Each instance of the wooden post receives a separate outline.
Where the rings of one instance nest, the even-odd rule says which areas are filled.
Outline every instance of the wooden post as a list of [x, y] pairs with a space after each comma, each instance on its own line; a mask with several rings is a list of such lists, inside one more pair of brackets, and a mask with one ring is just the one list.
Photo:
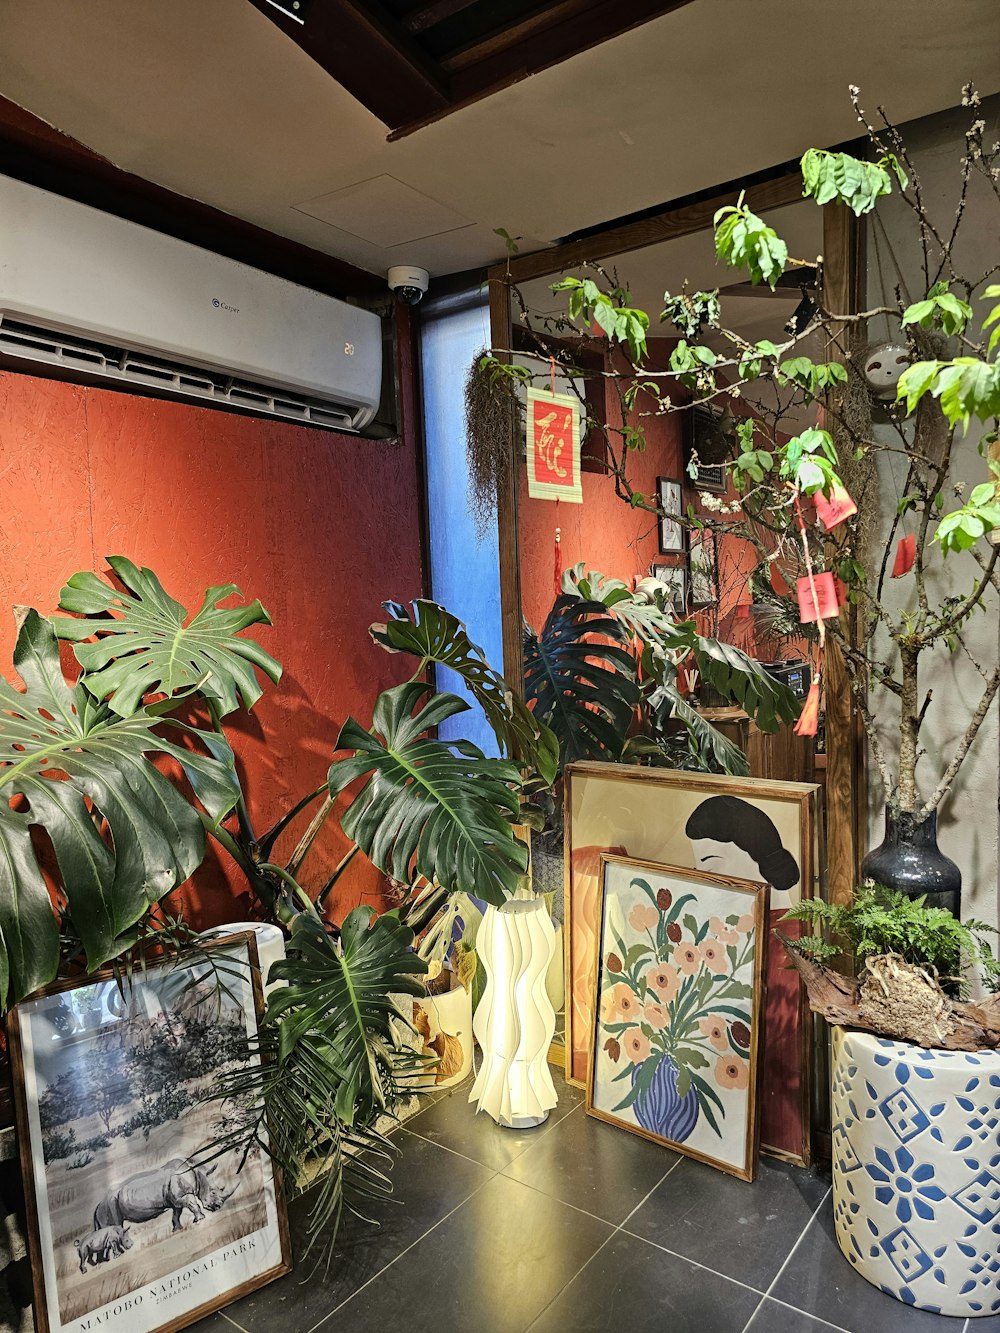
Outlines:
[[[845, 663], [836, 641], [828, 638], [825, 671], [825, 705], [827, 756], [826, 818], [828, 881], [828, 896], [832, 902], [849, 903], [853, 896], [865, 844], [867, 819], [866, 752], [861, 720], [855, 709]], [[846, 207], [832, 202], [823, 209], [823, 295], [825, 308], [850, 315], [863, 308], [865, 275], [863, 223]], [[847, 326], [838, 331], [826, 353], [833, 360], [846, 361], [862, 338], [857, 325]], [[847, 605], [841, 611], [842, 632], [851, 642], [858, 636], [858, 607]]]
[[[497, 507], [503, 668], [506, 681], [518, 694], [522, 693], [523, 677], [522, 614], [518, 518], [518, 498], [520, 442], [516, 435], [516, 420], [504, 458], [502, 472], [497, 478]], [[489, 296], [491, 339], [493, 348], [508, 349], [512, 346], [512, 330], [509, 287], [503, 270], [499, 276], [495, 270], [490, 273]]]

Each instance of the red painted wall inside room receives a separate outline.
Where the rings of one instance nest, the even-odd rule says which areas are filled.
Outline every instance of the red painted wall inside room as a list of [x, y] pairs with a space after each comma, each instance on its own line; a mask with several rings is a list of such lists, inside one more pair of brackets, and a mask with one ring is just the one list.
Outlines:
[[[156, 571], [170, 594], [195, 611], [207, 586], [232, 581], [267, 608], [274, 623], [251, 631], [285, 667], [281, 683], [270, 686], [251, 714], [232, 715], [234, 744], [255, 825], [263, 830], [298, 798], [323, 782], [340, 724], [351, 712], [367, 725], [376, 691], [407, 677], [406, 665], [377, 649], [367, 634], [384, 598], [410, 599], [421, 594], [418, 460], [412, 444], [394, 445], [12, 373], [0, 373], [0, 654], [8, 677], [15, 634], [10, 606], [23, 603], [51, 613], [64, 580], [80, 568], [105, 572], [104, 555], [121, 554]], [[252, 908], [241, 875], [212, 850], [184, 894], [190, 916], [201, 926], [238, 918]], [[338, 920], [359, 900], [380, 904], [382, 880], [358, 857], [343, 881], [331, 914]], [[332, 819], [322, 833], [306, 880], [318, 889], [348, 844]], [[290, 850], [309, 816], [304, 817], [278, 847]]]
[[[652, 565], [688, 566], [688, 554], [660, 554], [656, 518], [642, 509], [633, 510], [615, 491], [614, 476], [591, 472], [581, 473], [583, 504], [577, 505], [530, 498], [528, 491], [526, 466], [519, 466], [518, 527], [522, 605], [529, 624], [540, 631], [554, 601], [554, 533], [559, 526], [562, 568], [566, 569], [579, 562], [632, 585], [634, 579], [649, 575]], [[655, 497], [658, 476], [682, 480], [684, 506], [707, 513], [684, 469], [684, 432], [687, 427], [686, 413], [642, 417], [647, 447], [628, 456], [628, 480], [634, 490]], [[755, 653], [755, 643], [732, 624], [737, 608], [750, 602], [748, 579], [760, 559], [752, 543], [729, 535], [718, 543], [719, 607], [693, 613], [700, 633], [739, 642], [744, 650]], [[676, 339], [649, 338], [649, 366], [666, 370]], [[605, 395], [606, 420], [613, 431], [621, 422], [621, 406], [616, 390], [609, 387]], [[682, 404], [690, 393], [671, 379], [660, 382], [663, 392]], [[748, 410], [739, 402], [731, 406], [738, 416]], [[764, 658], [773, 657], [773, 645], [765, 645]], [[734, 501], [737, 492], [731, 487], [725, 499]]]
[[[540, 631], [554, 600], [554, 535], [557, 524], [561, 531], [561, 556], [564, 570], [583, 560], [588, 567], [630, 584], [634, 577], [648, 576], [652, 563], [682, 564], [687, 557], [659, 554], [658, 527], [654, 514], [632, 508], [616, 494], [613, 475], [590, 472], [581, 473], [583, 504], [576, 505], [529, 498], [526, 469], [523, 462], [519, 469], [518, 523], [523, 610], [530, 625]], [[632, 489], [654, 497], [658, 476], [682, 478], [682, 421], [675, 415], [645, 418], [646, 449], [629, 457], [628, 476]], [[654, 366], [665, 367], [675, 340], [649, 339], [650, 359]], [[604, 398], [609, 426], [620, 424], [621, 414], [617, 393], [610, 388]]]

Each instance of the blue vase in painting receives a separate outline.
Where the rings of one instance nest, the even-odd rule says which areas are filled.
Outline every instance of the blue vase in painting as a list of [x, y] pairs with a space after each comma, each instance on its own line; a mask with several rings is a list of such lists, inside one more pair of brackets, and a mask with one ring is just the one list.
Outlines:
[[[671, 1057], [664, 1055], [658, 1063], [649, 1087], [635, 1099], [633, 1107], [638, 1123], [649, 1132], [676, 1142], [684, 1142], [692, 1132], [698, 1120], [700, 1105], [693, 1085], [682, 1097], [677, 1090], [678, 1069]], [[632, 1076], [634, 1085], [640, 1066], [636, 1066]]]

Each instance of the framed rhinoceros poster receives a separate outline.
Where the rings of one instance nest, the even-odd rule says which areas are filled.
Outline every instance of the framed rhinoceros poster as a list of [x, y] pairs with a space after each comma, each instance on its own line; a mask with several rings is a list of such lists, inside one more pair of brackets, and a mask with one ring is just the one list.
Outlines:
[[259, 1148], [213, 1156], [213, 1146], [257, 1114], [254, 1105], [210, 1098], [219, 1081], [253, 1060], [262, 998], [254, 937], [238, 935], [117, 979], [109, 972], [42, 991], [17, 1006], [8, 1021], [34, 1284], [35, 1327], [38, 1333], [173, 1333], [288, 1271], [291, 1266], [284, 1198], [270, 1158]]

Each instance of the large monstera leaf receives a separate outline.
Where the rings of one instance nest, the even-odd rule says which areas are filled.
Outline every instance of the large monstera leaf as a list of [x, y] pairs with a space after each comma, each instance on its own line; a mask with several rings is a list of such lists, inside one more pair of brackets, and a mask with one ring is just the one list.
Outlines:
[[554, 735], [525, 705], [487, 661], [482, 649], [472, 642], [465, 625], [454, 615], [438, 604], [427, 600], [412, 602], [412, 613], [398, 603], [384, 604], [391, 618], [386, 624], [372, 624], [370, 632], [375, 642], [393, 652], [405, 652], [421, 659], [422, 666], [433, 663], [445, 666], [460, 676], [482, 709], [490, 726], [507, 755], [520, 764], [534, 768], [545, 785], [550, 785], [555, 777], [558, 760], [558, 744]]
[[427, 964], [413, 950], [414, 934], [393, 911], [375, 916], [371, 908], [361, 906], [348, 914], [339, 933], [339, 943], [334, 942], [315, 916], [303, 913], [296, 917], [289, 946], [291, 957], [274, 965], [272, 976], [287, 981], [287, 986], [275, 992], [268, 1009], [268, 1021], [281, 1019], [279, 1057], [286, 1060], [298, 1042], [320, 1030], [341, 1080], [336, 1099], [337, 1117], [345, 1123], [366, 1122], [386, 1106], [382, 1073], [377, 1066], [370, 1041], [373, 1036], [388, 1044], [392, 1038], [391, 1019], [399, 1014], [391, 997], [398, 994], [425, 995], [424, 985], [416, 978], [427, 971]]
[[[233, 807], [237, 794], [232, 751], [223, 739], [157, 716], [155, 709], [140, 709], [124, 720], [96, 702], [81, 685], [69, 686], [61, 673], [58, 644], [51, 625], [32, 610], [23, 619], [14, 653], [14, 666], [26, 689], [23, 693], [0, 678], [0, 912], [1, 998], [12, 1003], [55, 977], [58, 961], [58, 925], [29, 830], [43, 828], [55, 854], [61, 888], [75, 932], [84, 945], [91, 970], [117, 955], [128, 942], [129, 932], [154, 903], [189, 877], [204, 857], [205, 835], [199, 811], [149, 760], [150, 753], [166, 754], [178, 762], [211, 820], [218, 821]], [[170, 727], [180, 741], [193, 740], [206, 748], [206, 754], [158, 735], [153, 727]]]
[[769, 674], [760, 663], [731, 644], [698, 636], [693, 653], [704, 682], [740, 706], [762, 732], [775, 733], [782, 724], [797, 721], [802, 704], [788, 688]]
[[640, 698], [635, 657], [626, 649], [626, 631], [609, 613], [604, 603], [581, 600], [578, 596], [562, 594], [556, 601], [539, 636], [526, 626], [524, 642], [525, 695], [537, 715], [554, 731], [559, 741], [561, 765], [584, 759], [619, 759]]
[[253, 668], [260, 668], [275, 684], [281, 676], [281, 666], [253, 640], [236, 636], [254, 623], [272, 623], [260, 601], [225, 609], [218, 604], [232, 595], [241, 595], [235, 584], [208, 588], [201, 609], [188, 621], [188, 610], [166, 593], [155, 573], [120, 556], [108, 556], [106, 561], [127, 591], [121, 592], [90, 572], [76, 573], [61, 590], [59, 607], [85, 619], [52, 618], [58, 637], [75, 642], [75, 653], [85, 671], [83, 684], [97, 700], [107, 700], [112, 710], [124, 718], [133, 713], [147, 694], [164, 692], [167, 696], [196, 687], [213, 700], [220, 716], [235, 710], [241, 702], [250, 709], [262, 693]]
[[691, 650], [696, 643], [694, 621], [677, 621], [661, 592], [652, 601], [636, 594], [621, 581], [597, 571], [589, 571], [582, 562], [564, 572], [562, 579], [563, 594], [583, 600], [602, 603], [639, 643], [669, 651]]
[[443, 693], [424, 701], [430, 687], [415, 681], [385, 690], [376, 700], [370, 732], [350, 717], [340, 732], [335, 748], [354, 752], [354, 756], [335, 761], [329, 772], [329, 789], [334, 798], [357, 778], [368, 777], [341, 820], [344, 831], [380, 870], [407, 884], [419, 873], [450, 892], [465, 891], [500, 906], [526, 871], [527, 848], [514, 837], [511, 822], [518, 816], [521, 775], [513, 762], [487, 758], [470, 742], [447, 743], [426, 735], [447, 718], [468, 709], [469, 705], [455, 695]]
[[[214, 1095], [264, 1105], [268, 1116], [253, 1121], [249, 1137], [278, 1162], [292, 1188], [301, 1183], [302, 1161], [321, 1162], [308, 1215], [309, 1251], [317, 1242], [330, 1251], [344, 1202], [356, 1209], [391, 1193], [391, 1184], [379, 1167], [389, 1148], [376, 1127], [377, 1117], [412, 1092], [414, 1075], [426, 1073], [426, 1060], [395, 1039], [392, 1020], [398, 1015], [391, 996], [426, 994], [420, 977], [428, 967], [413, 949], [413, 932], [391, 911], [375, 917], [370, 908], [358, 907], [347, 916], [335, 940], [311, 913], [303, 913], [295, 918], [286, 959], [273, 967], [271, 975], [288, 983], [272, 992], [258, 1044], [263, 1060], [239, 1067], [221, 1080]], [[214, 1144], [214, 1150], [247, 1151], [248, 1131], [238, 1127]]]

